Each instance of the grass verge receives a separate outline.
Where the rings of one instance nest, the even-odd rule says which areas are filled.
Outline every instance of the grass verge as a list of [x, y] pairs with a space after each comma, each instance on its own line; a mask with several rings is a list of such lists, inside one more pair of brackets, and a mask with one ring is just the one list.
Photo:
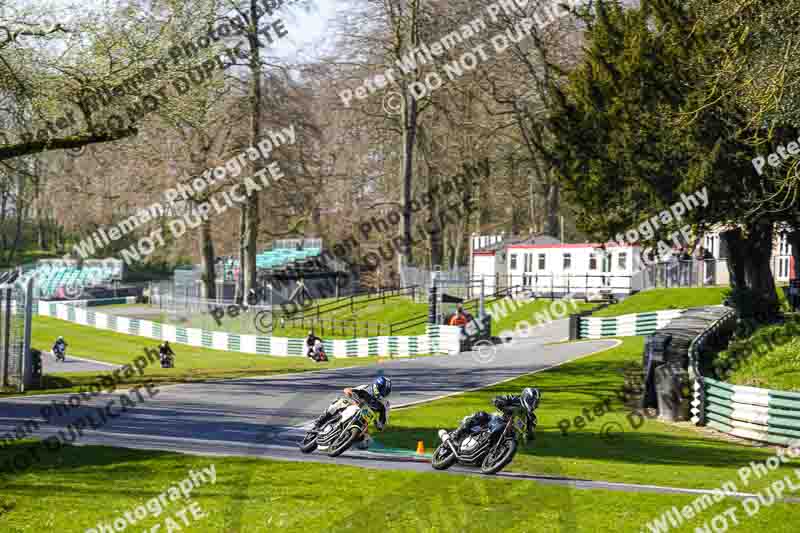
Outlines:
[[[149, 531], [158, 523], [161, 531], [168, 531], [167, 517], [181, 526], [169, 531], [266, 533], [275, 531], [306, 533], [311, 531], [340, 532], [372, 530], [392, 532], [600, 532], [637, 531], [670, 507], [690, 504], [696, 496], [586, 490], [506, 479], [364, 469], [356, 467], [237, 458], [191, 456], [162, 452], [93, 447], [68, 447], [26, 473], [0, 482], [0, 530], [10, 533], [24, 533], [36, 531], [85, 531], [101, 522], [109, 524], [140, 507], [189, 476], [188, 471], [215, 468], [215, 483], [208, 473], [205, 483], [192, 490], [191, 497], [205, 516], [195, 519], [187, 513], [188, 526], [175, 514], [190, 503], [184, 499], [169, 501], [158, 516], [148, 514], [126, 529], [132, 531]], [[740, 525], [727, 530], [734, 532], [760, 530], [778, 532], [795, 531], [797, 506], [777, 504], [749, 519], [740, 508]], [[734, 502], [719, 503], [688, 524], [701, 525]], [[14, 449], [25, 445], [21, 444], [0, 451], [0, 462]]]
[[609, 317], [635, 313], [639, 313], [672, 309], [685, 309], [693, 307], [722, 304], [727, 287], [700, 287], [696, 288], [682, 288], [654, 289], [640, 292], [593, 314], [596, 317]]
[[[329, 363], [317, 363], [306, 357], [283, 357], [238, 353], [176, 344], [173, 348], [176, 352], [175, 369], [163, 369], [156, 365], [149, 365], [146, 371], [147, 379], [159, 383], [174, 383], [297, 372], [373, 364], [386, 358], [367, 357], [359, 358], [330, 358]], [[34, 318], [33, 325], [32, 346], [48, 352], [55, 338], [62, 334], [69, 344], [67, 356], [81, 357], [120, 365], [129, 364], [137, 357], [144, 355], [144, 347], [156, 348], [159, 342], [151, 339], [83, 326], [52, 318], [39, 316]], [[30, 394], [75, 391], [78, 387], [94, 382], [102, 372], [84, 373], [58, 373], [45, 375], [45, 390], [31, 391]], [[142, 378], [137, 375], [122, 383], [139, 384]]]
[[[493, 320], [492, 329], [494, 335], [498, 335], [504, 331], [514, 331], [526, 321], [533, 325], [559, 318], [567, 318], [569, 315], [594, 308], [598, 304], [588, 303], [575, 299], [568, 302], [564, 300], [547, 300], [541, 299], [521, 304], [518, 308], [508, 307], [512, 300], [508, 299], [503, 299], [487, 306], [487, 312], [493, 314], [493, 318], [502, 317], [497, 320]], [[507, 315], [503, 310], [515, 309]]]
[[800, 391], [800, 339], [797, 335], [800, 330], [800, 317], [793, 317], [791, 322], [761, 326], [748, 337], [734, 341], [714, 358], [715, 374], [734, 384], [788, 391]]
[[[415, 407], [393, 411], [391, 425], [378, 439], [387, 446], [413, 449], [421, 439], [429, 449], [438, 444], [437, 430], [441, 428], [454, 429], [465, 416], [480, 410], [492, 411], [492, 397], [503, 394], [517, 394], [526, 386], [538, 387], [542, 392], [542, 401], [538, 411], [539, 425], [535, 441], [522, 447], [509, 469], [515, 471], [614, 481], [712, 489], [729, 480], [737, 480], [737, 469], [753, 461], [762, 461], [771, 455], [770, 449], [739, 445], [718, 438], [687, 423], [672, 425], [631, 413], [619, 397], [624, 385], [623, 373], [640, 364], [643, 347], [643, 337], [624, 338], [621, 346], [542, 372], [528, 375], [500, 385], [439, 400]], [[786, 475], [773, 472], [769, 480]], [[609, 398], [610, 412], [602, 403]]]

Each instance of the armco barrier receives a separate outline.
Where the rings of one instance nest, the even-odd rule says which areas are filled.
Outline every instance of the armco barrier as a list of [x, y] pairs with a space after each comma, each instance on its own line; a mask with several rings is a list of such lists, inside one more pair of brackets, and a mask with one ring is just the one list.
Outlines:
[[[60, 301], [55, 303], [63, 303], [67, 305], [84, 308], [89, 307], [94, 307], [110, 305], [127, 304], [131, 304], [136, 303], [137, 297], [133, 296], [134, 297], [127, 297], [109, 298], [85, 300], [74, 300]], [[39, 300], [46, 303], [53, 303], [46, 300]]]
[[[65, 303], [40, 301], [36, 312], [40, 315], [52, 317], [88, 326], [175, 343], [221, 350], [264, 355], [293, 356], [306, 356], [305, 339], [236, 334], [193, 328], [189, 328], [97, 312]], [[428, 325], [426, 335], [410, 336], [388, 336], [324, 341], [326, 352], [331, 357], [343, 357], [392, 356], [403, 357], [433, 353], [458, 353], [460, 328], [453, 326]]]
[[690, 370], [694, 379], [694, 397], [692, 403], [692, 422], [698, 425], [704, 425], [730, 435], [751, 440], [784, 446], [792, 444], [800, 437], [800, 393], [772, 390], [746, 386], [733, 385], [701, 375], [700, 353], [708, 339], [724, 328], [730, 328], [737, 318], [732, 309], [731, 312], [720, 318], [693, 341], [689, 349], [690, 361]]
[[800, 438], [800, 393], [784, 392], [752, 387], [732, 385], [709, 378], [700, 378], [698, 385], [702, 386], [704, 402], [700, 405], [706, 425], [717, 430], [737, 437], [780, 445], [788, 445]]
[[623, 315], [615, 317], [578, 317], [578, 330], [579, 338], [592, 339], [607, 337], [649, 335], [666, 326], [672, 320], [683, 314], [686, 310], [664, 310], [660, 311]]

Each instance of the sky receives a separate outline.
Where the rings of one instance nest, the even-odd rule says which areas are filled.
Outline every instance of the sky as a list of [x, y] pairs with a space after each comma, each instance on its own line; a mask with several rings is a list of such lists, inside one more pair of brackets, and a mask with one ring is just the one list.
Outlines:
[[[331, 24], [336, 12], [336, 7], [342, 3], [334, 0], [311, 0], [312, 8], [310, 14], [294, 6], [284, 6], [280, 12], [288, 12], [282, 18], [289, 33], [287, 37], [279, 40], [277, 48], [273, 49], [270, 53], [285, 59], [296, 59], [300, 56], [307, 58], [312, 57], [319, 48], [324, 45], [331, 32]], [[47, 11], [52, 14], [54, 22], [68, 20], [70, 12], [79, 10], [84, 13], [95, 10], [100, 11], [106, 6], [118, 4], [116, 0], [11, 0], [12, 4], [19, 7], [35, 5], [37, 11], [42, 10], [42, 5], [54, 7]]]

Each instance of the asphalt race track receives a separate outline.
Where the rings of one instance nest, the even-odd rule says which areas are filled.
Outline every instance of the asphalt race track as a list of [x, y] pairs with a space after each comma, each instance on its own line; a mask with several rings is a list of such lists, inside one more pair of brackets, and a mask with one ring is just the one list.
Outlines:
[[[501, 346], [487, 357], [470, 353], [396, 360], [369, 366], [310, 372], [272, 377], [212, 381], [159, 387], [157, 394], [143, 402], [97, 430], [87, 430], [78, 443], [211, 455], [253, 456], [283, 460], [329, 462], [374, 468], [433, 472], [426, 459], [402, 454], [352, 450], [334, 460], [321, 453], [301, 454], [296, 445], [304, 433], [302, 428], [322, 412], [344, 387], [368, 383], [381, 371], [393, 380], [392, 406], [398, 407], [486, 386], [544, 369], [615, 346], [618, 341], [607, 340], [545, 345], [566, 339], [567, 321], [559, 321], [534, 329], [532, 337]], [[0, 399], [0, 433], [5, 433], [27, 419], [37, 420], [41, 427], [32, 436], [46, 438], [89, 411], [87, 407], [105, 406], [113, 395], [102, 394], [50, 423], [44, 423], [39, 410], [52, 401], [67, 401], [68, 394]], [[682, 492], [691, 493], [706, 491], [601, 482], [508, 473], [500, 476], [583, 487], [633, 491]], [[454, 467], [446, 472], [453, 474], [475, 473], [473, 470]], [[436, 443], [425, 443], [429, 448]]]
[[42, 364], [44, 373], [92, 372], [101, 372], [116, 369], [119, 365], [112, 364], [81, 358], [72, 357], [67, 349], [66, 357], [64, 362], [59, 362], [51, 352], [42, 352]]
[[[112, 420], [101, 429], [87, 431], [80, 442], [84, 444], [101, 444], [199, 453], [288, 457], [299, 460], [325, 460], [321, 453], [306, 457], [298, 453], [294, 443], [300, 426], [315, 418], [345, 387], [371, 382], [380, 371], [392, 378], [394, 390], [391, 399], [394, 407], [482, 387], [548, 367], [613, 346], [616, 341], [597, 341], [546, 346], [545, 343], [564, 340], [566, 336], [566, 320], [536, 329], [536, 338], [519, 339], [509, 345], [501, 345], [485, 359], [472, 353], [396, 360], [370, 366], [327, 370], [270, 377], [259, 377], [162, 386], [154, 397]], [[40, 415], [40, 409], [52, 401], [67, 401], [69, 393], [0, 399], [0, 433], [4, 433], [27, 419], [37, 420], [41, 426], [34, 436], [48, 437], [89, 411], [86, 407], [103, 407], [113, 396], [105, 394], [83, 401], [82, 406], [47, 424]], [[70, 359], [65, 363], [45, 362], [46, 369], [91, 370], [91, 364]], [[97, 365], [94, 370], [112, 370], [112, 366]]]

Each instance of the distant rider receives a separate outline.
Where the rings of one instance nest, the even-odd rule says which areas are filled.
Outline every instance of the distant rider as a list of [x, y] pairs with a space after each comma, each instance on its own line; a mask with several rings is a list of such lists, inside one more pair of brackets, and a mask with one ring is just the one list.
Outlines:
[[317, 341], [322, 342], [322, 339], [314, 335], [313, 330], [309, 330], [308, 335], [306, 339], [307, 349], [307, 356], [311, 358], [315, 350], [315, 346]]
[[[323, 359], [324, 347], [323, 343], [321, 339], [317, 338], [314, 345], [313, 350], [314, 354], [314, 358], [316, 361], [320, 361]], [[327, 360], [327, 357], [324, 358]]]
[[[375, 425], [379, 432], [383, 430], [388, 422], [388, 417], [390, 405], [386, 398], [390, 395], [392, 388], [391, 380], [383, 376], [379, 376], [372, 385], [364, 385], [353, 388], [345, 388], [343, 391], [345, 396], [352, 398], [357, 398], [364, 402], [369, 408], [378, 414]], [[315, 420], [314, 429], [319, 430], [340, 411], [345, 407], [338, 399], [327, 408], [327, 409], [319, 418]], [[371, 439], [366, 433], [358, 446], [363, 449], [369, 446]]]
[[[534, 388], [524, 388], [520, 396], [507, 395], [494, 397], [493, 403], [501, 412], [515, 408], [524, 409], [526, 417], [526, 438], [532, 441], [535, 437], [534, 433], [538, 422], [535, 412], [541, 397], [539, 390]], [[454, 442], [458, 442], [464, 437], [468, 435], [471, 429], [476, 428], [483, 428], [488, 425], [493, 415], [481, 411], [469, 416], [465, 417], [457, 430], [450, 435]]]
[[163, 368], [173, 367], [174, 358], [175, 354], [171, 348], [168, 341], [166, 341], [159, 346], [159, 354], [161, 363]]
[[52, 351], [54, 355], [58, 353], [57, 357], [64, 359], [65, 353], [67, 344], [62, 336], [58, 336], [53, 346]]

